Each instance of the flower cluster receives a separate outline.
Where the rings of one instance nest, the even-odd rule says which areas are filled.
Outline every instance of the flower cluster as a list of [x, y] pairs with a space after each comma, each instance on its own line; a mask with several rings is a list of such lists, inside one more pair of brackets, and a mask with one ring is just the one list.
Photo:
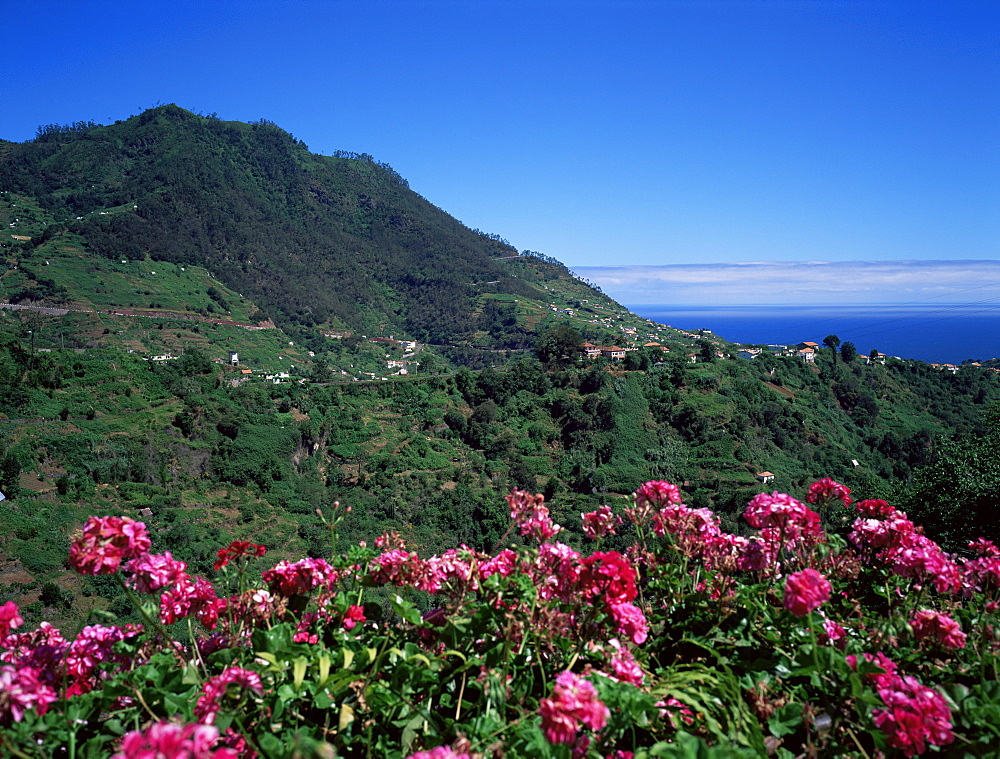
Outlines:
[[544, 496], [540, 494], [533, 495], [525, 491], [515, 490], [506, 497], [510, 508], [510, 516], [515, 525], [519, 527], [523, 536], [529, 536], [539, 542], [546, 541], [558, 534], [562, 528], [551, 520], [548, 509], [544, 504]]
[[611, 534], [616, 534], [616, 528], [621, 525], [622, 521], [620, 517], [612, 513], [611, 509], [607, 505], [603, 505], [593, 512], [581, 514], [584, 533], [591, 539], [599, 539]]
[[965, 647], [967, 635], [961, 629], [959, 623], [949, 616], [931, 609], [923, 609], [916, 612], [911, 620], [911, 625], [917, 640], [931, 640], [946, 649], [954, 650]]
[[830, 582], [814, 569], [807, 568], [787, 576], [784, 593], [784, 607], [796, 616], [803, 616], [816, 609], [829, 600], [832, 587]]
[[[1000, 590], [1000, 548], [985, 539], [970, 544], [972, 559], [949, 557], [901, 512], [875, 499], [857, 502], [851, 549], [824, 535], [819, 514], [784, 493], [763, 493], [750, 500], [744, 518], [756, 533], [728, 535], [713, 512], [684, 505], [678, 488], [664, 481], [641, 486], [625, 513], [636, 526], [637, 543], [617, 551], [584, 552], [554, 539], [558, 532], [541, 497], [516, 490], [508, 498], [514, 526], [533, 540], [486, 555], [463, 545], [423, 559], [392, 532], [339, 557], [278, 562], [254, 586], [243, 570], [264, 548], [238, 540], [218, 552], [217, 569], [237, 561], [240, 589], [228, 599], [169, 553], [152, 555], [144, 526], [121, 517], [92, 518], [73, 544], [73, 565], [91, 576], [125, 570], [127, 593], [159, 594], [159, 623], [145, 616], [149, 628], [89, 624], [69, 641], [47, 622], [28, 632], [16, 603], [0, 604], [0, 755], [12, 730], [26, 745], [69, 730], [92, 735], [97, 717], [136, 729], [122, 738], [102, 736], [101, 750], [120, 759], [250, 759], [272, 747], [328, 742], [339, 756], [376, 746], [374, 753], [422, 759], [462, 759], [522, 752], [544, 740], [563, 755], [627, 758], [659, 742], [700, 752], [733, 740], [713, 727], [726, 723], [725, 698], [712, 692], [717, 675], [703, 653], [709, 644], [747, 686], [746, 699], [766, 732], [776, 711], [804, 727], [781, 734], [790, 750], [841, 756], [868, 742], [911, 756], [951, 743], [959, 729], [963, 748], [982, 749], [989, 730], [971, 735], [969, 710], [953, 719], [948, 700], [932, 684], [977, 671], [970, 661], [1000, 661], [995, 591]], [[614, 534], [622, 520], [606, 505], [581, 517], [585, 534], [596, 539]], [[850, 503], [850, 490], [824, 479], [811, 487], [808, 501], [823, 513], [832, 501]], [[883, 654], [862, 653], [873, 639], [893, 646], [919, 681]], [[165, 626], [184, 619], [200, 624], [178, 644]], [[393, 613], [377, 612], [386, 594], [369, 588], [388, 583], [408, 590], [390, 594]], [[751, 668], [764, 647], [777, 662], [765, 678]], [[815, 611], [810, 623], [823, 650], [801, 645], [805, 617]], [[156, 679], [152, 667], [188, 662], [183, 671]], [[505, 727], [483, 711], [503, 704]], [[840, 704], [826, 715], [808, 711], [817, 703]], [[818, 677], [785, 677], [821, 665]], [[704, 636], [694, 628], [718, 630], [726, 622], [726, 635]], [[684, 695], [684, 682], [696, 682], [698, 692]], [[795, 735], [807, 735], [810, 745], [794, 746]], [[147, 723], [153, 713], [176, 721]], [[888, 605], [896, 620], [878, 620]], [[154, 690], [175, 683], [169, 697]], [[441, 709], [449, 720], [426, 719]]]
[[840, 484], [829, 478], [824, 478], [815, 482], [810, 486], [806, 501], [813, 504], [825, 504], [837, 500], [842, 501], [843, 505], [849, 507], [853, 501], [850, 496], [851, 490], [845, 486]]
[[[951, 711], [942, 695], [934, 689], [925, 686], [911, 676], [901, 675], [895, 662], [879, 651], [876, 655], [864, 654], [866, 660], [882, 668], [884, 672], [867, 676], [875, 685], [885, 708], [877, 708], [871, 713], [875, 723], [885, 734], [891, 747], [901, 749], [908, 758], [925, 752], [928, 743], [939, 746], [946, 745], [954, 740]], [[849, 663], [856, 667], [857, 657], [851, 655], [847, 657]]]
[[324, 559], [305, 558], [295, 562], [281, 561], [274, 567], [261, 573], [264, 581], [268, 583], [273, 591], [287, 597], [299, 595], [306, 595], [318, 587], [331, 585], [337, 581], [339, 575]]
[[263, 694], [263, 687], [260, 676], [256, 672], [239, 667], [230, 667], [220, 674], [209, 679], [203, 687], [202, 694], [198, 699], [194, 712], [198, 719], [208, 725], [213, 724], [216, 714], [222, 707], [222, 703], [231, 685], [251, 691], [259, 696]]
[[174, 585], [185, 573], [186, 563], [173, 558], [169, 551], [162, 555], [144, 554], [131, 560], [125, 567], [133, 573], [129, 584], [140, 593], [148, 594], [156, 592]]
[[218, 730], [214, 725], [198, 724], [179, 724], [172, 722], [155, 722], [143, 731], [134, 731], [126, 734], [122, 742], [121, 751], [113, 755], [110, 759], [238, 759], [240, 753], [234, 749], [224, 747], [216, 748], [219, 738]]
[[0, 606], [0, 643], [15, 629], [19, 628], [24, 624], [24, 620], [20, 615], [18, 606], [11, 600]]
[[152, 543], [144, 524], [125, 517], [110, 516], [106, 517], [90, 517], [85, 524], [81, 534], [70, 546], [70, 564], [79, 574], [90, 575], [113, 574], [118, 570], [123, 560], [136, 558], [148, 551]]
[[25, 712], [30, 709], [41, 715], [45, 714], [49, 705], [58, 699], [55, 690], [45, 682], [38, 669], [31, 667], [16, 667], [6, 664], [0, 667], [0, 725], [9, 725], [22, 720]]
[[214, 585], [199, 576], [192, 577], [186, 574], [182, 574], [171, 589], [161, 595], [160, 602], [160, 619], [163, 624], [172, 624], [183, 618], [194, 617], [210, 630], [216, 626], [220, 612], [225, 608], [226, 602], [216, 596]]
[[232, 542], [228, 547], [221, 549], [217, 552], [217, 558], [213, 567], [216, 572], [232, 561], [243, 559], [248, 560], [254, 557], [261, 557], [265, 555], [267, 551], [265, 546], [252, 543], [248, 541], [237, 541]]
[[554, 744], [566, 744], [573, 743], [583, 725], [597, 732], [604, 727], [610, 714], [609, 710], [598, 697], [595, 687], [591, 682], [569, 671], [564, 671], [556, 679], [551, 697], [540, 700], [539, 711], [542, 721], [542, 728], [547, 740]]
[[943, 552], [935, 542], [923, 534], [904, 513], [890, 507], [879, 511], [883, 518], [863, 517], [856, 519], [849, 538], [864, 553], [886, 564], [898, 576], [932, 583], [938, 592], [957, 593], [962, 590], [963, 582], [960, 570], [953, 558]]

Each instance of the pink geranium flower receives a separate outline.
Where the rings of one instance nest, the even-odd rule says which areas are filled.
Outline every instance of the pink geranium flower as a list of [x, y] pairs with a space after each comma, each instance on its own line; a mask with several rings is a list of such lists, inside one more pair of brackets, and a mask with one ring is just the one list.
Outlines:
[[409, 756], [408, 759], [470, 759], [469, 753], [457, 753], [451, 748], [447, 746], [440, 746], [426, 751], [420, 751]]
[[109, 517], [90, 517], [85, 524], [81, 535], [72, 542], [70, 549], [70, 564], [79, 574], [90, 575], [112, 574], [118, 570], [123, 560], [137, 558], [149, 550], [151, 543], [148, 533], [144, 524], [126, 517], [107, 516]]
[[826, 503], [835, 500], [841, 500], [845, 506], [850, 506], [852, 502], [850, 495], [851, 490], [845, 486], [840, 484], [829, 478], [824, 478], [810, 485], [807, 501], [810, 503]]
[[636, 490], [634, 496], [637, 507], [650, 506], [655, 509], [670, 504], [680, 504], [683, 500], [677, 486], [665, 481], [650, 481], [645, 483]]
[[784, 597], [784, 607], [797, 616], [804, 616], [830, 599], [831, 585], [825, 577], [814, 569], [808, 568], [789, 575], [786, 581]]
[[510, 517], [519, 528], [522, 536], [528, 536], [541, 543], [547, 541], [563, 529], [553, 522], [549, 515], [549, 510], [544, 504], [544, 496], [540, 494], [533, 495], [525, 491], [513, 490], [506, 498], [510, 508]]
[[542, 728], [547, 740], [554, 744], [567, 744], [573, 742], [582, 725], [594, 730], [599, 730], [604, 727], [610, 714], [609, 710], [600, 700], [592, 683], [569, 671], [565, 671], [557, 677], [551, 698], [541, 699], [539, 711], [542, 718]]
[[171, 722], [156, 722], [143, 731], [134, 731], [127, 734], [122, 741], [121, 751], [113, 755], [111, 759], [236, 759], [240, 754], [235, 748], [212, 748], [217, 744], [219, 737], [218, 729], [212, 725], [200, 724], [189, 724], [183, 725]]
[[930, 640], [939, 644], [943, 647], [951, 650], [963, 648], [966, 642], [966, 634], [962, 631], [958, 622], [945, 614], [929, 609], [916, 611], [910, 622], [917, 640]]
[[630, 603], [610, 604], [608, 609], [615, 622], [617, 632], [637, 645], [644, 643], [648, 636], [649, 625], [641, 609]]
[[18, 605], [11, 600], [0, 606], [0, 644], [11, 632], [11, 631], [20, 627], [25, 623], [20, 614]]
[[205, 684], [195, 707], [195, 716], [206, 724], [210, 725], [214, 722], [216, 713], [222, 708], [222, 700], [226, 695], [230, 685], [235, 685], [259, 695], [263, 694], [263, 687], [260, 677], [256, 672], [238, 667], [230, 667], [220, 674], [209, 679]]
[[322, 559], [308, 557], [295, 562], [280, 561], [274, 568], [262, 572], [262, 578], [270, 585], [271, 589], [285, 596], [306, 595], [312, 590], [322, 585], [329, 586], [338, 579], [337, 571]]
[[19, 722], [23, 719], [25, 711], [32, 710], [43, 716], [51, 703], [57, 700], [55, 691], [40, 679], [41, 671], [31, 667], [16, 667], [4, 664], [0, 669], [0, 725], [9, 725], [13, 722]]
[[620, 525], [622, 521], [621, 518], [613, 514], [610, 508], [606, 505], [602, 505], [596, 510], [592, 512], [581, 514], [584, 533], [591, 539], [599, 539], [604, 537], [609, 534], [616, 534], [616, 527]]
[[185, 562], [173, 558], [172, 554], [168, 551], [161, 555], [145, 554], [130, 561], [126, 568], [133, 573], [130, 584], [138, 592], [147, 594], [161, 590], [174, 584], [184, 573], [187, 566]]

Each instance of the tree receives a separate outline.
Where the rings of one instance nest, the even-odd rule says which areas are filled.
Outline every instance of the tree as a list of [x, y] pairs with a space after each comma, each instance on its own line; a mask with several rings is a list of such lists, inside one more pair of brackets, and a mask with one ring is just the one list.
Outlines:
[[570, 363], [579, 355], [583, 344], [583, 339], [579, 332], [564, 324], [558, 324], [548, 329], [538, 337], [534, 348], [536, 355], [542, 363], [561, 364]]
[[840, 338], [836, 335], [832, 334], [825, 337], [823, 341], [824, 345], [830, 348], [833, 354], [833, 360], [836, 361], [836, 351], [841, 342]]
[[699, 342], [700, 346], [699, 357], [703, 362], [708, 363], [715, 360], [715, 352], [712, 344], [706, 340], [700, 340]]
[[879, 352], [874, 347], [869, 354], [869, 363], [874, 363], [878, 360]]
[[841, 347], [840, 354], [844, 363], [850, 363], [856, 358], [857, 354], [856, 348], [853, 342], [849, 341], [845, 341]]

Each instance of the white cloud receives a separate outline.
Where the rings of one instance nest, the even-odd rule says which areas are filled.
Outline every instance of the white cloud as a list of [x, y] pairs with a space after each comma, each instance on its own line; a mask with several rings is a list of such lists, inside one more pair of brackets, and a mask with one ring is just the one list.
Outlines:
[[652, 266], [591, 266], [571, 267], [576, 274], [600, 286], [606, 294], [624, 304], [728, 305], [781, 304], [847, 304], [898, 304], [932, 300], [939, 303], [978, 303], [992, 299], [1000, 300], [1000, 260], [943, 261], [908, 261], [842, 262], [756, 262], [711, 264], [687, 264]]

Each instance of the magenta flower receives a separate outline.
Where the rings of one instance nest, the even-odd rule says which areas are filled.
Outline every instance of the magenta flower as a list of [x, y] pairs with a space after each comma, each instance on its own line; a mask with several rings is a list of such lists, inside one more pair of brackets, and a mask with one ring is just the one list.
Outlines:
[[786, 581], [784, 596], [784, 607], [796, 616], [804, 616], [830, 599], [831, 585], [825, 577], [814, 569], [808, 568], [789, 575]]
[[649, 625], [641, 609], [630, 603], [610, 604], [608, 609], [615, 623], [618, 634], [629, 639], [637, 645], [644, 643], [648, 636]]
[[544, 496], [540, 494], [533, 495], [525, 491], [513, 490], [506, 498], [510, 508], [510, 517], [519, 528], [522, 536], [529, 536], [541, 544], [559, 533], [563, 529], [558, 525], [553, 523], [549, 515], [549, 510], [544, 504]]
[[958, 622], [945, 614], [929, 609], [916, 611], [911, 621], [915, 636], [919, 640], [931, 640], [938, 643], [944, 648], [952, 650], [962, 648], [966, 645], [966, 634], [962, 631]]
[[810, 485], [807, 501], [811, 503], [830, 502], [838, 499], [842, 501], [845, 506], [850, 506], [852, 502], [850, 495], [851, 490], [845, 486], [840, 484], [829, 478], [824, 478]]
[[457, 753], [451, 748], [447, 746], [440, 746], [426, 751], [420, 751], [411, 755], [406, 759], [470, 759], [469, 753]]
[[40, 671], [31, 667], [16, 667], [4, 664], [0, 669], [0, 725], [9, 725], [13, 722], [22, 722], [25, 711], [32, 710], [43, 716], [51, 703], [57, 700], [56, 692], [40, 679]]
[[352, 630], [358, 623], [362, 623], [366, 621], [363, 607], [355, 605], [351, 605], [345, 613], [343, 620], [343, 627], [347, 630]]
[[602, 505], [595, 511], [581, 514], [584, 533], [591, 539], [599, 539], [604, 537], [609, 534], [616, 534], [616, 527], [622, 523], [621, 518], [613, 514], [610, 508], [606, 505]]
[[89, 692], [97, 683], [97, 679], [93, 677], [95, 671], [103, 662], [121, 660], [113, 655], [113, 646], [125, 638], [122, 628], [94, 625], [85, 627], [70, 645], [65, 656], [66, 672], [73, 677], [74, 681], [69, 690], [70, 695]]
[[596, 552], [592, 555], [581, 560], [582, 567], [579, 576], [582, 591], [589, 598], [601, 597], [607, 605], [632, 602], [637, 597], [636, 573], [629, 560], [616, 552]]
[[414, 552], [409, 552], [403, 548], [393, 548], [377, 556], [373, 561], [374, 569], [370, 580], [376, 585], [391, 584], [401, 586], [425, 584], [427, 575], [427, 563]]
[[878, 694], [887, 707], [873, 710], [872, 714], [875, 724], [887, 735], [889, 747], [901, 749], [908, 758], [924, 753], [928, 743], [935, 745], [946, 745], [954, 740], [951, 719], [951, 712], [943, 696], [935, 690], [923, 685], [913, 677], [893, 675], [884, 677], [878, 687]]
[[15, 629], [19, 628], [24, 624], [24, 620], [20, 615], [18, 605], [11, 600], [0, 606], [0, 643]]
[[90, 517], [85, 524], [81, 536], [74, 540], [70, 548], [70, 564], [79, 574], [90, 575], [112, 574], [118, 570], [122, 561], [137, 558], [149, 550], [151, 543], [145, 525], [126, 517], [107, 516], [109, 517]]
[[823, 629], [819, 636], [819, 642], [824, 645], [829, 645], [842, 650], [846, 647], [847, 639], [847, 631], [838, 623], [828, 619], [824, 619], [823, 624]]
[[260, 677], [256, 672], [238, 667], [230, 667], [220, 674], [209, 679], [205, 684], [195, 707], [195, 716], [209, 726], [214, 722], [216, 713], [222, 708], [222, 701], [225, 697], [231, 684], [247, 690], [262, 696], [263, 688]]
[[629, 649], [623, 646], [616, 638], [612, 638], [608, 641], [615, 653], [611, 656], [610, 663], [616, 679], [638, 686], [642, 685], [645, 675], [643, 671]]
[[480, 564], [478, 570], [481, 581], [494, 574], [498, 574], [503, 577], [509, 576], [517, 568], [517, 555], [512, 549], [504, 549], [494, 557]]
[[666, 481], [650, 481], [645, 483], [634, 492], [635, 505], [640, 508], [649, 506], [655, 509], [670, 504], [679, 504], [683, 501], [678, 487]]
[[310, 558], [305, 558], [295, 562], [280, 561], [274, 568], [262, 572], [262, 578], [270, 585], [271, 589], [287, 597], [298, 595], [306, 595], [319, 586], [328, 586], [335, 582], [338, 578], [337, 572], [324, 559]]
[[557, 677], [551, 698], [541, 699], [539, 711], [542, 718], [542, 728], [546, 738], [551, 743], [556, 744], [573, 742], [582, 725], [594, 730], [599, 730], [604, 727], [610, 714], [609, 710], [599, 699], [593, 684], [569, 671], [565, 671]]
[[183, 725], [171, 722], [156, 722], [143, 731], [132, 731], [123, 738], [120, 752], [113, 755], [111, 759], [237, 759], [239, 752], [231, 748], [212, 748], [217, 744], [219, 737], [218, 729], [211, 725], [201, 724], [189, 724]]
[[185, 562], [173, 559], [172, 554], [168, 551], [161, 555], [145, 554], [130, 561], [125, 568], [134, 574], [129, 582], [130, 586], [141, 593], [148, 594], [161, 590], [174, 584], [184, 573], [187, 566]]
[[226, 601], [217, 598], [214, 588], [208, 581], [200, 577], [193, 578], [186, 574], [181, 574], [172, 588], [160, 596], [160, 619], [165, 624], [172, 624], [180, 619], [193, 616], [209, 629], [214, 629], [220, 611], [225, 608]]

